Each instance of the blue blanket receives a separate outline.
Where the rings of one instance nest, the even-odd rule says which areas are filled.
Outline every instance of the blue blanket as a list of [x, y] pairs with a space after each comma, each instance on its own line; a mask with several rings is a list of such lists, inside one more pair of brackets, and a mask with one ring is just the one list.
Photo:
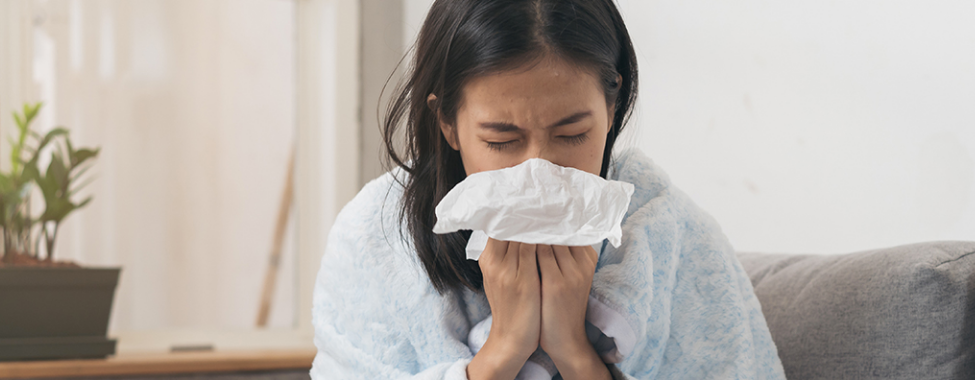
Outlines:
[[[609, 365], [615, 377], [630, 379], [785, 379], [783, 370], [750, 281], [718, 225], [683, 193], [672, 186], [663, 171], [637, 150], [629, 150], [615, 157], [610, 178], [634, 184], [636, 189], [623, 222], [623, 243], [618, 249], [606, 244], [598, 261], [591, 297], [626, 322], [608, 337], [617, 349], [617, 363]], [[418, 261], [399, 217], [401, 190], [392, 176], [405, 174], [397, 169], [369, 183], [340, 213], [330, 233], [316, 283], [312, 308], [317, 353], [311, 373], [313, 379], [467, 379], [466, 368], [473, 356], [467, 341], [472, 328], [491, 314], [484, 295], [465, 289], [443, 295], [437, 293]]]

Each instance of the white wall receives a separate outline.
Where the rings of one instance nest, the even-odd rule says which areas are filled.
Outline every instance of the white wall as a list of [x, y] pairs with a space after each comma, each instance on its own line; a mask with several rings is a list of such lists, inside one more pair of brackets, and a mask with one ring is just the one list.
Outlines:
[[962, 1], [740, 2], [700, 1], [623, 1], [621, 5], [638, 51], [642, 72], [637, 144], [669, 171], [674, 181], [717, 218], [738, 250], [840, 252], [927, 240], [950, 239], [975, 240], [975, 46], [975, 3]]
[[[619, 0], [639, 57], [642, 93], [628, 139], [668, 171], [675, 183], [717, 218], [738, 250], [837, 253], [927, 240], [954, 239], [975, 240], [975, 21], [975, 3], [968, 1], [857, 1], [843, 2], [687, 1]], [[431, 1], [406, 0], [405, 39], [414, 36]]]

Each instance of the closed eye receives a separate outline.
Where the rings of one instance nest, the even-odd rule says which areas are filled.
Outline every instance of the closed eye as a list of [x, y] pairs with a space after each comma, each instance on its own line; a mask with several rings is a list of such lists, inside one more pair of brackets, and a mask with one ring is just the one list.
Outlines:
[[513, 144], [518, 140], [509, 140], [511, 141], [499, 142], [492, 142], [488, 141], [487, 143], [489, 148], [496, 151], [502, 151], [507, 148]]
[[582, 134], [570, 136], [559, 136], [559, 138], [568, 143], [572, 145], [579, 145], [585, 143], [589, 138], [587, 133], [582, 133]]

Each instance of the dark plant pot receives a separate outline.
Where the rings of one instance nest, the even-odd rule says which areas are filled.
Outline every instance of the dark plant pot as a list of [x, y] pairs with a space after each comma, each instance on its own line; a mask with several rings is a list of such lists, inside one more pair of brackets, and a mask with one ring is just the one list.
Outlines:
[[102, 358], [115, 353], [116, 341], [106, 336], [114, 293], [119, 278], [120, 268], [65, 268], [5, 267], [0, 269], [0, 360], [57, 359], [80, 358]]

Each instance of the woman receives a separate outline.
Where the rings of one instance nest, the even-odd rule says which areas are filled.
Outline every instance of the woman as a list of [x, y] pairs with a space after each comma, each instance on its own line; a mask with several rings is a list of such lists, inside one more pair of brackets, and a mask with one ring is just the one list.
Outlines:
[[[369, 184], [341, 212], [331, 232], [314, 294], [315, 343], [319, 349], [311, 374], [318, 379], [513, 379], [532, 356], [544, 351], [563, 379], [658, 378], [785, 378], [750, 283], [717, 225], [668, 182], [666, 176], [638, 151], [613, 155], [613, 145], [626, 124], [637, 94], [637, 62], [627, 31], [613, 0], [439, 0], [434, 3], [419, 34], [411, 73], [388, 112], [384, 131], [388, 154], [398, 168]], [[561, 247], [490, 240], [479, 261], [466, 261], [465, 248], [470, 232], [434, 235], [435, 206], [450, 189], [471, 173], [510, 167], [534, 157], [608, 178], [634, 183], [636, 190], [623, 225], [623, 244], [619, 248]], [[615, 358], [599, 355], [587, 333], [587, 304], [590, 296], [609, 306], [625, 322], [619, 331], [601, 335], [614, 344]], [[474, 355], [467, 342], [471, 327], [490, 316], [493, 320], [487, 340]], [[394, 150], [394, 137], [402, 125], [408, 141], [403, 155]]]

